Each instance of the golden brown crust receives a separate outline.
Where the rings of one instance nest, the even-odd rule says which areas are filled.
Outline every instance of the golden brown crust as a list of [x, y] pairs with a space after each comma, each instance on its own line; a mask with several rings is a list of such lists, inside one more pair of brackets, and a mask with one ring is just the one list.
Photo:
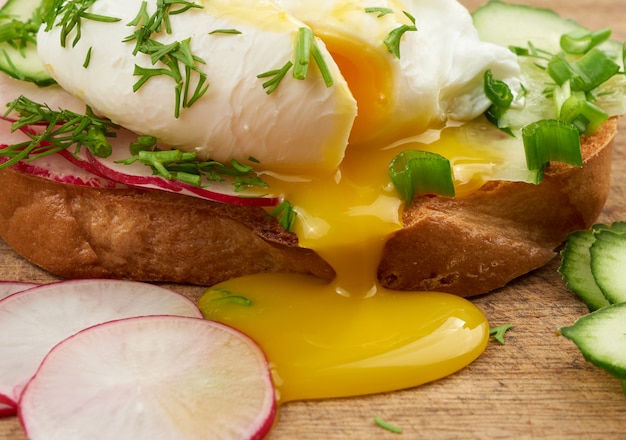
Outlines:
[[7, 169], [0, 172], [0, 236], [23, 257], [51, 272], [65, 278], [109, 277], [210, 285], [233, 277], [260, 272], [292, 272], [309, 273], [325, 279], [334, 277], [334, 270], [312, 251], [298, 248], [295, 236], [286, 232], [261, 208], [241, 207], [201, 201], [194, 198], [161, 192], [119, 189], [98, 189], [60, 184]]
[[387, 243], [378, 273], [381, 283], [387, 287], [404, 290], [437, 290], [465, 296], [480, 294], [503, 286], [513, 279], [544, 265], [556, 255], [555, 250], [571, 231], [589, 228], [600, 214], [609, 194], [612, 144], [617, 131], [617, 120], [610, 120], [591, 137], [581, 139], [584, 162], [582, 169], [560, 163], [554, 164], [547, 169], [544, 181], [538, 185], [497, 181], [488, 183], [479, 190], [464, 198], [419, 197], [404, 215], [404, 228], [393, 236]]
[[[284, 231], [262, 208], [241, 207], [203, 201], [194, 198], [152, 191], [87, 188], [60, 184], [6, 169], [0, 172], [0, 236], [22, 256], [49, 271], [65, 278], [110, 277], [210, 285], [233, 277], [260, 272], [288, 272], [309, 273], [328, 280], [334, 277], [334, 270], [311, 250], [298, 247], [296, 235]], [[592, 137], [583, 139], [584, 166], [580, 169], [557, 163], [549, 168], [545, 180], [539, 185], [493, 181], [467, 197], [452, 199], [440, 197], [420, 197], [404, 214], [404, 227], [387, 241], [378, 273], [382, 286], [403, 290], [440, 290], [466, 296], [483, 293], [502, 286], [511, 280], [545, 264], [555, 256], [555, 249], [570, 231], [588, 228], [596, 219], [608, 196], [612, 142], [617, 130], [616, 120], [610, 120]]]

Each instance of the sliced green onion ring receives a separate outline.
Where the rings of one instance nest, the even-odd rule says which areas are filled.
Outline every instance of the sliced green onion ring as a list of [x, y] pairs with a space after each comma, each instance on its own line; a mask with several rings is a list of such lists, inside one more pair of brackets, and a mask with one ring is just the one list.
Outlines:
[[389, 166], [389, 175], [396, 189], [402, 198], [407, 204], [411, 203], [416, 194], [433, 194], [454, 197], [455, 193], [452, 169], [448, 159], [438, 154], [419, 150], [405, 150], [393, 158]]
[[313, 33], [311, 29], [303, 27], [299, 29], [297, 39], [294, 69], [292, 74], [294, 78], [301, 80], [306, 79], [311, 56], [311, 49], [314, 39]]
[[615, 75], [620, 70], [620, 66], [613, 61], [607, 54], [596, 48], [595, 47], [574, 62], [570, 62], [565, 54], [562, 53], [554, 56], [547, 65], [548, 73], [559, 86], [563, 85], [566, 81], [570, 80], [572, 90], [583, 91], [587, 92], [591, 91]]
[[491, 70], [487, 70], [484, 75], [484, 79], [483, 81], [485, 94], [492, 104], [485, 113], [485, 115], [490, 122], [496, 126], [511, 134], [513, 133], [507, 128], [500, 125], [500, 120], [508, 109], [510, 108], [514, 98], [512, 91], [506, 83], [493, 77]]
[[612, 31], [607, 28], [592, 32], [586, 29], [581, 28], [561, 36], [560, 43], [561, 48], [567, 53], [572, 54], [582, 54], [586, 53], [591, 49], [606, 41], [610, 38]]
[[579, 94], [574, 94], [565, 100], [561, 107], [560, 114], [560, 119], [566, 122], [573, 124], [578, 130], [580, 134], [593, 134], [601, 124], [608, 120], [609, 115], [603, 110], [587, 100], [586, 97], [580, 97]]
[[564, 121], [550, 119], [546, 119], [531, 123], [522, 128], [522, 133], [528, 170], [542, 169], [551, 161], [563, 162], [575, 166], [582, 167], [582, 158], [580, 142], [580, 134], [578, 130], [574, 125]]

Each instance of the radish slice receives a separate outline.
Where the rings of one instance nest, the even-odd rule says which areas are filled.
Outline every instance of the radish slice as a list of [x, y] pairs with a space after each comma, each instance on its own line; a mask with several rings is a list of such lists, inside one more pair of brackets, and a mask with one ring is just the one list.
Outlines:
[[147, 315], [176, 315], [196, 317], [202, 316], [196, 305], [190, 300], [179, 294], [160, 287], [144, 283], [112, 280], [78, 280], [60, 282], [38, 286], [9, 296], [0, 302], [0, 386], [0, 401], [7, 402], [15, 406], [24, 387], [51, 348], [65, 338], [85, 328], [104, 322], [129, 317]]
[[86, 104], [76, 97], [66, 91], [58, 85], [53, 85], [45, 87], [40, 87], [31, 82], [18, 80], [11, 77], [5, 74], [0, 74], [0, 107], [3, 109], [0, 113], [4, 114], [8, 104], [23, 95], [36, 102], [43, 103], [53, 110], [64, 109], [70, 110], [81, 114], [85, 112], [86, 108]]
[[123, 188], [127, 186], [88, 172], [84, 169], [75, 165], [63, 157], [57, 154], [52, 154], [29, 162], [21, 161], [11, 167], [24, 173], [65, 184], [71, 185], [86, 186], [96, 188]]
[[[0, 281], [0, 301], [5, 298], [15, 293], [23, 291], [36, 286], [36, 284], [21, 282]], [[14, 416], [16, 413], [16, 409], [15, 402], [0, 394], [0, 418]]]
[[17, 410], [15, 404], [10, 400], [4, 396], [0, 395], [0, 418], [15, 416], [17, 414]]
[[32, 283], [12, 281], [0, 281], [0, 300], [1, 300], [15, 293], [23, 291], [38, 286], [38, 284]]
[[[11, 167], [24, 173], [66, 184], [103, 188], [115, 188], [124, 187], [124, 185], [118, 183], [94, 174], [57, 154], [53, 154], [30, 161], [20, 161]], [[4, 143], [0, 148], [5, 147], [10, 144], [16, 144], [31, 140], [22, 130], [11, 131], [11, 122], [5, 119], [0, 119], [0, 138]], [[9, 160], [9, 157], [0, 157], [0, 164]]]
[[231, 181], [204, 181], [202, 188], [179, 181], [169, 179], [153, 174], [151, 168], [139, 162], [129, 165], [121, 164], [115, 162], [129, 158], [128, 145], [136, 138], [136, 134], [120, 128], [115, 139], [111, 139], [113, 150], [112, 155], [106, 158], [100, 158], [92, 155], [85, 149], [84, 158], [89, 164], [94, 173], [106, 178], [131, 186], [146, 189], [152, 189], [169, 191], [223, 203], [246, 206], [275, 206], [278, 202], [278, 198], [271, 196], [265, 196], [262, 192], [251, 190], [245, 193], [237, 193]]
[[[137, 135], [125, 129], [118, 129], [115, 137], [109, 139], [113, 148], [113, 154], [106, 158], [99, 158], [90, 154], [86, 148], [76, 155], [65, 150], [31, 161], [22, 161], [12, 167], [20, 171], [68, 184], [110, 188], [131, 186], [143, 189], [167, 191], [223, 203], [244, 206], [275, 206], [278, 202], [278, 198], [252, 189], [245, 193], [238, 193], [231, 181], [203, 181], [203, 187], [199, 187], [175, 180], [168, 179], [153, 174], [151, 168], [138, 162], [130, 165], [119, 164], [115, 162], [129, 158], [128, 146], [137, 139]], [[11, 132], [11, 121], [0, 118], [0, 139], [6, 139], [9, 145], [29, 140], [24, 131], [38, 132], [43, 128], [39, 126], [22, 127], [21, 131]], [[0, 156], [0, 163], [9, 160]]]
[[146, 439], [262, 439], [272, 427], [276, 412], [275, 396], [267, 362], [260, 348], [245, 335], [225, 325], [201, 319], [166, 316], [154, 316], [120, 320], [91, 327], [61, 342], [48, 355], [22, 395], [19, 407], [19, 417], [28, 438], [44, 440], [77, 438]]

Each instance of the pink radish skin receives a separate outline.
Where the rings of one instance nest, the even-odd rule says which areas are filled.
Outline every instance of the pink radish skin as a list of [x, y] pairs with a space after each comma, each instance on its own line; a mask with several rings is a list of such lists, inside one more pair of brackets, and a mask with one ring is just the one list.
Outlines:
[[[22, 282], [0, 281], [0, 300], [1, 300], [15, 293], [23, 291], [36, 286], [38, 284]], [[16, 406], [14, 401], [0, 394], [0, 418], [8, 417], [16, 415]]]
[[[116, 164], [115, 160], [126, 159], [130, 156], [129, 144], [137, 139], [137, 135], [125, 129], [118, 129], [115, 137], [109, 139], [113, 148], [113, 156], [105, 159], [97, 158], [85, 152], [81, 161], [66, 151], [60, 155], [54, 154], [32, 162], [22, 162], [14, 167], [20, 171], [63, 183], [107, 188], [126, 185], [146, 189], [168, 191], [223, 203], [244, 206], [275, 206], [278, 202], [278, 198], [270, 196], [252, 197], [237, 193], [231, 182], [205, 182], [206, 187], [197, 187], [189, 184], [152, 175], [151, 168], [138, 163], [131, 165]], [[5, 104], [12, 101], [22, 94], [37, 102], [46, 103], [53, 111], [61, 108], [83, 113], [86, 105], [57, 86], [38, 88], [32, 84], [14, 80], [4, 75], [0, 75], [0, 98]], [[23, 127], [19, 130], [12, 132], [11, 125], [17, 115], [11, 115], [7, 118], [3, 116], [0, 121], [0, 138], [6, 146], [29, 140], [24, 131], [36, 132], [42, 130], [42, 126], [35, 125]], [[59, 156], [63, 157], [74, 165], [64, 164]], [[8, 159], [0, 157], [0, 161]]]
[[[136, 139], [136, 135], [124, 129], [118, 129], [116, 138], [110, 138], [113, 149], [113, 157], [99, 158], [92, 155], [85, 149], [79, 154], [75, 155], [66, 150], [39, 158], [33, 161], [21, 161], [12, 166], [19, 171], [62, 183], [94, 187], [113, 188], [134, 187], [144, 189], [166, 191], [228, 204], [244, 206], [275, 206], [278, 202], [278, 198], [270, 196], [245, 196], [236, 192], [231, 182], [205, 182], [211, 189], [191, 185], [180, 181], [167, 179], [153, 174], [151, 168], [140, 163], [129, 165], [115, 163], [115, 161], [129, 158], [128, 145]], [[22, 131], [35, 131], [42, 127], [30, 126], [24, 127], [19, 131], [10, 133], [10, 121], [4, 119], [0, 121], [0, 139], [5, 132], [11, 137], [4, 145], [19, 143], [29, 139]], [[0, 164], [9, 158], [0, 157]]]
[[[69, 160], [58, 154], [53, 154], [30, 161], [20, 161], [11, 167], [21, 172], [66, 184], [104, 188], [111, 188], [124, 187], [124, 185], [118, 183], [94, 174], [88, 171]], [[11, 133], [11, 122], [5, 119], [0, 118], [0, 138], [4, 143], [0, 148], [10, 144], [15, 144], [31, 140], [20, 130]], [[4, 163], [10, 159], [6, 157], [0, 157], [0, 163]]]
[[14, 281], [0, 281], [0, 300], [1, 300], [15, 293], [23, 291], [37, 286], [40, 284], [33, 283]]
[[0, 418], [15, 416], [17, 413], [17, 409], [15, 403], [11, 401], [7, 398], [1, 395], [0, 396]]
[[135, 135], [125, 130], [118, 130], [118, 137], [116, 138], [112, 156], [105, 158], [98, 158], [85, 151], [84, 157], [95, 174], [130, 186], [146, 189], [163, 190], [228, 204], [247, 206], [275, 206], [279, 200], [275, 197], [268, 196], [258, 197], [246, 197], [236, 192], [231, 182], [205, 182], [207, 188], [194, 186], [183, 182], [164, 178], [152, 174], [152, 169], [138, 162], [128, 165], [115, 162], [119, 160], [124, 160], [128, 158], [128, 148], [116, 147], [117, 143], [129, 145]]
[[19, 417], [28, 439], [45, 440], [79, 438], [144, 439], [263, 439], [272, 427], [276, 414], [275, 394], [267, 362], [262, 351], [250, 338], [225, 325], [201, 319], [167, 316], [153, 316], [118, 320], [88, 328], [61, 342], [48, 354], [22, 395], [19, 406]]
[[103, 322], [142, 315], [178, 315], [198, 318], [202, 316], [196, 305], [184, 296], [174, 292], [151, 284], [112, 280], [79, 280], [60, 282], [38, 286], [9, 296], [0, 301], [0, 381], [0, 401], [15, 406], [24, 387], [35, 372], [46, 354], [60, 341], [83, 329]]

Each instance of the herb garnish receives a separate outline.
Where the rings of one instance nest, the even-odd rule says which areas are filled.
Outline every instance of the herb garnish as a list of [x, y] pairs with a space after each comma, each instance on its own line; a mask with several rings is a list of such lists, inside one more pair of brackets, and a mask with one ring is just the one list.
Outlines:
[[83, 19], [95, 21], [111, 23], [120, 21], [120, 18], [111, 17], [87, 12], [88, 9], [94, 4], [96, 0], [55, 0], [52, 6], [43, 18], [46, 24], [45, 31], [50, 31], [55, 25], [61, 27], [60, 38], [62, 47], [66, 47], [68, 35], [75, 29], [76, 33], [71, 46], [75, 46], [81, 38], [81, 24]]
[[44, 104], [37, 103], [23, 96], [8, 104], [6, 116], [13, 112], [17, 112], [21, 117], [11, 125], [13, 131], [20, 130], [32, 125], [41, 125], [43, 129], [42, 133], [27, 129], [23, 130], [32, 140], [13, 145], [9, 145], [0, 149], [0, 156], [9, 157], [9, 161], [3, 163], [0, 167], [8, 167], [24, 159], [34, 159], [58, 152], [74, 146], [77, 154], [83, 146], [88, 148], [91, 153], [98, 157], [107, 157], [111, 154], [112, 148], [107, 138], [115, 136], [113, 130], [119, 127], [107, 119], [99, 118], [88, 106], [84, 115], [67, 110], [54, 111]]
[[512, 46], [508, 48], [518, 56], [536, 59], [535, 66], [541, 70], [545, 71], [552, 83], [544, 91], [546, 96], [556, 98], [557, 118], [575, 125], [581, 134], [591, 132], [609, 116], [593, 104], [595, 90], [605, 82], [620, 72], [620, 66], [612, 60], [611, 55], [604, 52], [598, 46], [608, 40], [611, 34], [610, 30], [606, 29], [595, 32], [579, 29], [561, 36], [560, 40], [561, 52], [555, 54], [537, 48], [528, 42], [528, 47]]
[[[614, 61], [614, 54], [608, 53], [599, 46], [610, 38], [611, 33], [608, 29], [592, 32], [581, 28], [560, 36], [560, 52], [554, 53], [540, 49], [529, 42], [527, 47], [512, 46], [508, 47], [515, 55], [533, 60], [535, 67], [545, 74], [546, 87], [542, 92], [546, 98], [554, 101], [554, 117], [532, 122], [520, 127], [526, 155], [527, 165], [530, 170], [542, 170], [549, 161], [559, 161], [575, 166], [582, 166], [580, 147], [580, 135], [592, 133], [609, 118], [609, 114], [594, 103], [599, 93], [599, 87], [618, 74], [622, 74], [620, 65]], [[512, 94], [505, 83], [494, 80], [489, 71], [484, 76], [485, 93], [493, 104], [485, 114], [490, 122], [514, 136], [512, 127], [503, 127], [501, 120], [512, 101]]]
[[389, 8], [379, 7], [366, 7], [365, 10], [366, 13], [378, 13], [379, 18], [389, 14], [393, 13], [393, 10]]
[[89, 66], [92, 54], [92, 51], [93, 47], [90, 47], [87, 52], [84, 63], [83, 62], [83, 67], [86, 68]]
[[293, 65], [292, 61], [288, 61], [279, 69], [271, 70], [257, 75], [258, 79], [270, 78], [269, 80], [265, 81], [262, 85], [268, 95], [273, 93], [277, 88], [286, 75]]
[[153, 174], [172, 180], [178, 180], [201, 188], [204, 179], [215, 182], [224, 181], [227, 177], [231, 178], [236, 192], [240, 192], [252, 187], [267, 188], [267, 183], [260, 179], [252, 167], [233, 160], [228, 165], [211, 159], [206, 161], [198, 159], [195, 152], [185, 152], [177, 149], [167, 150], [160, 150], [156, 148], [156, 139], [150, 136], [143, 136], [130, 146], [133, 157], [115, 162], [127, 165], [139, 162], [152, 168]]
[[389, 431], [397, 434], [401, 434], [403, 432], [401, 428], [392, 425], [381, 418], [377, 416], [378, 417], [374, 417], [374, 423], [380, 427]]
[[295, 60], [286, 62], [281, 68], [265, 72], [256, 76], [260, 79], [271, 78], [262, 84], [268, 95], [275, 91], [290, 69], [294, 67], [292, 75], [295, 79], [302, 80], [306, 79], [311, 58], [312, 58], [318, 67], [325, 83], [326, 87], [331, 87], [334, 83], [330, 70], [320, 50], [312, 30], [309, 28], [299, 28], [297, 36], [297, 41], [294, 56]]
[[391, 161], [388, 168], [389, 177], [401, 198], [408, 205], [412, 203], [415, 195], [424, 194], [435, 194], [454, 198], [455, 192], [453, 171], [449, 159], [436, 153], [419, 150], [404, 150], [395, 156]]
[[513, 328], [513, 324], [508, 324], [500, 326], [494, 327], [490, 329], [489, 334], [492, 337], [502, 345], [504, 345], [505, 341], [504, 337], [506, 332]]
[[43, 17], [47, 14], [54, 0], [39, 0], [23, 9], [16, 4], [20, 3], [16, 0], [6, 7], [0, 8], [0, 63], [4, 72], [19, 80], [32, 82], [42, 87], [48, 86], [57, 83], [49, 74], [40, 60], [36, 59], [36, 35], [43, 22]]
[[297, 217], [297, 213], [289, 201], [285, 200], [280, 204], [276, 207], [272, 214], [272, 216], [276, 218], [281, 226], [287, 231], [291, 231], [295, 222]]
[[206, 291], [204, 295], [213, 294], [215, 297], [208, 300], [208, 304], [218, 306], [222, 304], [230, 304], [248, 307], [252, 306], [253, 302], [248, 298], [242, 295], [235, 295], [232, 291], [222, 288], [209, 289], [211, 290]]
[[242, 34], [242, 32], [236, 29], [217, 29], [208, 33], [210, 34], [208, 35], [219, 34], [225, 34], [238, 35]]
[[409, 12], [403, 11], [404, 15], [411, 21], [412, 25], [402, 25], [392, 30], [384, 41], [385, 46], [387, 47], [388, 51], [394, 55], [398, 58], [400, 58], [400, 45], [401, 39], [406, 32], [417, 31], [417, 27], [415, 25], [416, 19]]
[[300, 28], [298, 32], [298, 40], [295, 53], [295, 65], [293, 73], [293, 78], [301, 80], [306, 79], [309, 63], [312, 56], [320, 71], [327, 87], [332, 87], [333, 81], [330, 72], [318, 46], [312, 30], [308, 28]]
[[[41, 24], [41, 18], [38, 16], [36, 11], [35, 15], [27, 21], [22, 21], [15, 19], [8, 21], [0, 26], [0, 42], [6, 42], [16, 49], [22, 51], [29, 44], [36, 44], [36, 34]], [[3, 19], [11, 17], [0, 17]]]
[[499, 123], [505, 112], [510, 108], [514, 98], [513, 94], [509, 87], [505, 82], [495, 79], [491, 70], [487, 70], [484, 75], [484, 86], [485, 94], [492, 104], [485, 113], [486, 118], [494, 125], [511, 135], [513, 135], [512, 130], [508, 127], [501, 127]]
[[[202, 6], [185, 0], [157, 0], [157, 11], [150, 16], [147, 12], [147, 4], [144, 0], [137, 16], [127, 25], [137, 27], [135, 32], [122, 41], [127, 42], [135, 41], [134, 54], [143, 53], [150, 56], [153, 67], [160, 62], [164, 67], [147, 68], [135, 65], [134, 75], [141, 77], [132, 88], [135, 93], [151, 78], [163, 75], [171, 77], [175, 84], [175, 107], [174, 114], [177, 119], [182, 109], [190, 107], [204, 95], [209, 87], [206, 73], [199, 68], [197, 64], [207, 64], [203, 59], [192, 54], [190, 43], [190, 38], [168, 44], [164, 44], [152, 39], [152, 35], [164, 32], [168, 34], [172, 34], [170, 16], [180, 14], [193, 8], [202, 8]], [[175, 6], [181, 6], [177, 9], [171, 9]], [[191, 85], [195, 80], [195, 87]]]
[[[112, 147], [108, 139], [116, 136], [115, 131], [120, 127], [107, 119], [96, 116], [88, 105], [85, 114], [79, 114], [66, 109], [52, 110], [45, 104], [38, 103], [22, 96], [9, 103], [5, 118], [14, 112], [20, 116], [12, 125], [12, 131], [21, 130], [30, 137], [30, 141], [0, 147], [0, 157], [6, 157], [10, 159], [0, 164], [0, 169], [11, 166], [22, 160], [32, 160], [68, 149], [73, 154], [78, 154], [83, 146], [96, 157], [105, 158], [112, 154]], [[118, 163], [131, 164], [138, 161], [152, 168], [154, 174], [200, 187], [204, 179], [215, 182], [231, 180], [236, 192], [241, 192], [252, 187], [267, 188], [268, 186], [257, 174], [252, 167], [233, 160], [230, 164], [223, 164], [217, 161], [198, 159], [195, 153], [176, 150], [160, 150], [156, 149], [157, 141], [153, 136], [143, 135], [129, 145], [131, 157]], [[41, 130], [33, 130], [33, 126], [41, 127]]]

